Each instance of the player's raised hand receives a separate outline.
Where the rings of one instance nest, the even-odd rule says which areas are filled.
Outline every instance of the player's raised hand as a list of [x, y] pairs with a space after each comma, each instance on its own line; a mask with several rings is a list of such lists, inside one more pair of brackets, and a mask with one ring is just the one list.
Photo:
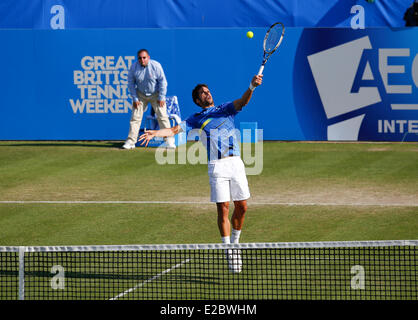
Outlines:
[[254, 86], [252, 87], [256, 87], [262, 84], [262, 80], [263, 76], [262, 74], [260, 75], [255, 75], [252, 80], [251, 83]]

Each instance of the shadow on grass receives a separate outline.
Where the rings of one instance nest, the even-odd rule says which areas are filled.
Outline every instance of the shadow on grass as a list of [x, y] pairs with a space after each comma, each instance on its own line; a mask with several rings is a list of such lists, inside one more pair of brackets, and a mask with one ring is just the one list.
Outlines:
[[125, 141], [27, 141], [23, 142], [15, 141], [0, 141], [0, 147], [82, 147], [117, 148], [121, 149]]

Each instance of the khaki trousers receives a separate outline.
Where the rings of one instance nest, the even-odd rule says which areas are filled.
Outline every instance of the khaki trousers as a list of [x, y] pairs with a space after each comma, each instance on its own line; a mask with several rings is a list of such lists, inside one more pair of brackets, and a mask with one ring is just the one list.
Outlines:
[[[149, 102], [153, 108], [159, 124], [160, 129], [165, 128], [169, 128], [171, 127], [167, 113], [166, 106], [160, 107], [158, 100], [158, 92], [150, 96], [146, 96], [139, 92], [137, 94], [139, 101], [139, 106], [136, 108], [132, 108], [132, 112], [130, 121], [130, 125], [128, 137], [126, 141], [132, 144], [136, 144], [143, 116], [143, 114], [147, 109]], [[174, 143], [174, 137], [169, 137], [165, 141]]]

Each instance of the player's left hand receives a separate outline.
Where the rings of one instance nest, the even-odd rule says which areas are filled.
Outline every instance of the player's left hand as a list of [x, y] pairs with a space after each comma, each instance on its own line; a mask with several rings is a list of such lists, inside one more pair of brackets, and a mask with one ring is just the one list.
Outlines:
[[262, 80], [263, 76], [262, 74], [260, 75], [255, 75], [252, 80], [251, 82], [254, 87], [256, 87], [262, 84]]
[[165, 105], [165, 101], [163, 100], [162, 100], [160, 102], [159, 100], [159, 105], [162, 109]]

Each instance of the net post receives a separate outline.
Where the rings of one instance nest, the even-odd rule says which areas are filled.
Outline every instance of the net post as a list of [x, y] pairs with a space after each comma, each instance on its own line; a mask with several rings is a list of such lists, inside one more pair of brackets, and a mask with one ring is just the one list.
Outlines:
[[19, 249], [19, 290], [18, 294], [19, 294], [18, 298], [19, 300], [23, 300], [25, 299], [24, 292], [24, 284], [25, 286], [24, 279], [24, 271], [25, 267], [24, 256], [26, 251], [26, 247], [22, 246], [20, 246]]

